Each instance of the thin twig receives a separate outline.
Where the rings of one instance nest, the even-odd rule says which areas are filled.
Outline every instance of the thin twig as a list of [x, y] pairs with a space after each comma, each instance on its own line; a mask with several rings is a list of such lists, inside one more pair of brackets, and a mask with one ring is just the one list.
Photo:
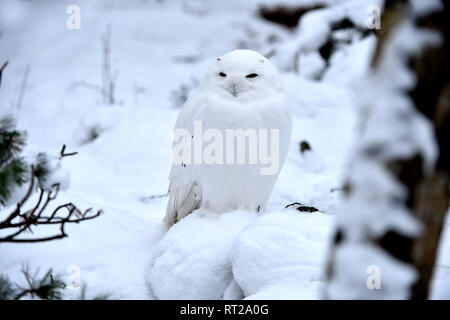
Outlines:
[[168, 193], [164, 193], [164, 194], [153, 195], [145, 197], [143, 197], [142, 196], [141, 201], [146, 202], [151, 200], [160, 198], [164, 198], [168, 196]]
[[0, 68], [0, 73], [3, 71], [8, 64], [9, 62], [7, 59]]
[[27, 82], [30, 71], [30, 67], [31, 66], [27, 65], [24, 73], [21, 86], [17, 103], [16, 108], [18, 110], [22, 109], [21, 108], [25, 93], [27, 85]]
[[65, 153], [66, 145], [64, 144], [60, 152], [60, 158], [62, 158], [68, 156], [72, 156], [78, 154], [78, 152]]
[[1, 86], [2, 74], [2, 73], [6, 66], [7, 66], [9, 62], [7, 59], [0, 68], [0, 84]]
[[69, 91], [77, 87], [83, 87], [99, 92], [103, 97], [104, 93], [104, 90], [100, 86], [84, 81], [75, 81], [77, 82], [73, 82], [71, 86], [69, 87]]

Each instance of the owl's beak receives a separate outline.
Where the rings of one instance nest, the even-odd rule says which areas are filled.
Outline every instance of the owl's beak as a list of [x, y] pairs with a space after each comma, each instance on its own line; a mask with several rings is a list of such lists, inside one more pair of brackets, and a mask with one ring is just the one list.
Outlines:
[[230, 93], [235, 97], [238, 95], [239, 91], [239, 84], [235, 82], [232, 82], [229, 88]]

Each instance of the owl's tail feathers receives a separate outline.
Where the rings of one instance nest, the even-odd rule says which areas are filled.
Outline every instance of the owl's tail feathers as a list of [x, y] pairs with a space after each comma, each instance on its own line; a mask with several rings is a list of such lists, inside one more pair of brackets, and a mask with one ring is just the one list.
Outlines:
[[166, 209], [166, 214], [163, 221], [164, 225], [169, 228], [176, 223], [189, 214], [193, 211], [199, 208], [201, 204], [201, 191], [197, 182], [194, 182], [190, 187], [174, 188], [169, 188], [169, 197]]

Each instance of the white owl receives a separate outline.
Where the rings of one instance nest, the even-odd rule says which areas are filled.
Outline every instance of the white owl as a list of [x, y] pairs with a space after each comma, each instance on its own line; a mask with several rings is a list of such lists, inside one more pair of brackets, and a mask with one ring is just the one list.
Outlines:
[[[178, 117], [175, 128], [188, 130], [192, 139], [188, 144], [195, 149], [183, 154], [195, 158], [194, 153], [201, 149], [207, 153], [213, 143], [216, 148], [211, 154], [216, 162], [204, 161], [200, 153], [200, 159], [180, 163], [174, 161], [170, 173], [169, 196], [164, 223], [168, 228], [196, 209], [200, 208], [216, 214], [241, 209], [257, 212], [264, 211], [281, 168], [287, 156], [292, 130], [292, 114], [284, 93], [279, 73], [269, 60], [257, 52], [249, 50], [234, 50], [220, 57], [209, 67], [197, 91], [184, 105]], [[243, 149], [230, 133], [245, 133], [245, 150], [240, 162], [236, 160]], [[198, 136], [198, 124], [201, 124], [203, 137]], [[206, 147], [195, 148], [198, 144], [207, 142]], [[257, 132], [257, 144], [254, 137]], [[264, 158], [265, 152], [270, 155]], [[223, 141], [218, 141], [221, 135]], [[261, 145], [265, 139], [266, 145]]]

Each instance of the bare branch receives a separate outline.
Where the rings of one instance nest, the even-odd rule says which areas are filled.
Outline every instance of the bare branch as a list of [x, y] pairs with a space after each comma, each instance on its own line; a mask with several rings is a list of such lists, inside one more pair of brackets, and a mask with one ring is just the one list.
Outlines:
[[7, 59], [7, 62], [6, 60], [0, 68], [0, 74], [4, 69], [7, 65], [8, 65], [9, 61]]
[[[0, 242], [41, 242], [64, 238], [68, 236], [64, 230], [66, 223], [78, 223], [96, 218], [102, 214], [101, 209], [93, 215], [91, 207], [83, 212], [72, 203], [68, 203], [57, 206], [49, 215], [44, 214], [49, 204], [57, 198], [61, 186], [57, 183], [53, 185], [50, 190], [46, 190], [39, 187], [40, 192], [37, 201], [31, 209], [26, 210], [22, 213], [23, 206], [28, 199], [32, 196], [35, 184], [35, 178], [36, 178], [34, 166], [31, 166], [31, 174], [28, 191], [21, 201], [17, 205], [15, 209], [4, 221], [0, 222], [0, 230], [14, 228], [18, 229], [4, 237], [0, 238]], [[17, 238], [28, 230], [32, 233], [32, 226], [37, 226], [40, 225], [60, 225], [59, 233], [47, 237], [31, 238]], [[65, 152], [66, 145], [63, 145], [60, 154], [61, 158], [77, 154], [76, 152], [70, 153]], [[65, 210], [66, 214], [60, 214]]]
[[2, 73], [5, 68], [8, 64], [8, 59], [7, 62], [6, 60], [0, 68], [0, 86], [1, 84]]
[[72, 156], [78, 154], [78, 152], [66, 153], [65, 152], [66, 145], [64, 144], [60, 152], [60, 158], [62, 158], [68, 156]]

